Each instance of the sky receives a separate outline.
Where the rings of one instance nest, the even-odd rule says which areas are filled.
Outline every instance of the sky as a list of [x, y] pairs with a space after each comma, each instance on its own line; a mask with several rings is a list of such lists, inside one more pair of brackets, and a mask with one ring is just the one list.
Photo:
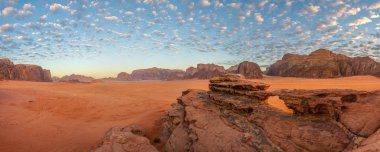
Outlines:
[[319, 48], [323, 48], [352, 57], [357, 56], [369, 56], [375, 60], [380, 62], [380, 0], [194, 0], [81, 0], [0, 0], [0, 58], [9, 58], [15, 63], [37, 64], [51, 71], [53, 76], [62, 76], [74, 73], [96, 77], [114, 77], [120, 72], [130, 72], [135, 69], [155, 67], [184, 70], [199, 63], [213, 63], [229, 67], [245, 60], [255, 62], [264, 68], [278, 60], [286, 53], [307, 54]]

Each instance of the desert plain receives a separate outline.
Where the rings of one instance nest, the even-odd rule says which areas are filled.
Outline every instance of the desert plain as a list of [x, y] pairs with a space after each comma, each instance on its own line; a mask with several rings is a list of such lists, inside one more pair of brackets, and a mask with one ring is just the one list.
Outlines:
[[[56, 82], [0, 81], [0, 152], [20, 152], [29, 151], [48, 152], [87, 151], [100, 142], [103, 135], [109, 128], [117, 126], [121, 127], [133, 124], [139, 124], [146, 128], [150, 139], [151, 140], [159, 134], [159, 128], [157, 124], [161, 118], [181, 94], [182, 91], [189, 89], [208, 89], [209, 80], [177, 80], [173, 81], [143, 81], [79, 83]], [[262, 82], [272, 85], [268, 90], [285, 89], [344, 89], [367, 90], [375, 90], [380, 89], [380, 79], [372, 76], [359, 76], [329, 79], [312, 79], [277, 77], [269, 77], [267, 76], [262, 79], [254, 79], [250, 81]], [[271, 105], [287, 112], [291, 112], [277, 97], [271, 97], [268, 102]]]

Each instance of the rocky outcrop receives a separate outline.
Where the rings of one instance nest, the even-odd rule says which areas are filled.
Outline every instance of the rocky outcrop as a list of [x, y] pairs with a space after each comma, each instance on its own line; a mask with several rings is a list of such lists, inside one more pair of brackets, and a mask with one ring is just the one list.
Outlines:
[[102, 139], [102, 143], [96, 147], [93, 151], [92, 149], [91, 152], [144, 152], [158, 152], [158, 151], [154, 146], [150, 144], [149, 140], [145, 137], [145, 132], [142, 127], [141, 127], [137, 125], [133, 125], [123, 128], [111, 128]]
[[226, 73], [235, 74], [236, 74], [238, 69], [238, 65], [233, 65], [235, 66], [232, 66], [225, 70]]
[[222, 76], [225, 72], [225, 70], [223, 66], [221, 66], [213, 64], [198, 64], [197, 67], [198, 68], [190, 67], [187, 69], [186, 68], [185, 78], [190, 79], [196, 78], [199, 79], [209, 79], [213, 77], [220, 76]]
[[116, 80], [122, 81], [126, 81], [131, 80], [131, 78], [130, 74], [129, 74], [125, 72], [122, 72], [118, 74], [116, 78]]
[[[370, 150], [374, 151], [379, 149], [378, 145], [380, 122], [380, 91], [330, 90], [287, 90], [267, 91], [270, 85], [244, 80], [242, 75], [227, 75], [211, 79], [209, 87], [210, 91], [198, 90], [190, 90], [184, 91], [178, 101], [166, 115], [161, 138], [166, 144], [163, 150], [168, 152], [177, 151], [349, 151], [354, 150], [361, 151]], [[279, 96], [288, 108], [293, 109], [294, 114], [285, 112], [269, 105], [267, 99], [271, 96]]]
[[245, 78], [250, 79], [259, 79], [263, 78], [263, 73], [260, 68], [259, 65], [253, 62], [244, 61], [238, 65], [237, 72], [239, 74], [241, 74], [245, 76]]
[[60, 82], [93, 82], [91, 81], [96, 80], [92, 77], [86, 76], [74, 74], [70, 74], [72, 75], [67, 75], [62, 77], [57, 80]]
[[3, 58], [5, 59], [0, 59], [0, 79], [11, 80], [35, 81], [41, 81], [48, 82], [52, 81], [50, 71], [43, 68], [37, 65], [23, 64], [18, 64], [14, 65], [9, 59]]
[[185, 72], [181, 70], [177, 70], [165, 69], [153, 67], [153, 68], [144, 69], [134, 70], [131, 74], [131, 79], [134, 80], [176, 80], [183, 79], [184, 77]]
[[329, 50], [323, 49], [319, 49], [307, 55], [285, 54], [282, 59], [271, 65], [268, 69], [267, 75], [275, 76], [294, 77], [319, 78], [331, 78], [347, 76], [364, 75], [376, 75], [380, 70], [380, 63], [376, 62], [372, 59], [368, 57], [357, 57], [351, 58], [341, 54], [335, 54]]

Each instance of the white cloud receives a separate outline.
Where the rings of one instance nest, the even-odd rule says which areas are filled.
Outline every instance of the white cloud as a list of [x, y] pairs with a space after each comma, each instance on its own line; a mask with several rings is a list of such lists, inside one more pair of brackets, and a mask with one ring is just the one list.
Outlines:
[[114, 21], [118, 20], [118, 17], [116, 16], [105, 16], [104, 19], [108, 21]]
[[263, 0], [263, 1], [259, 3], [259, 7], [262, 8], [266, 5], [264, 4], [266, 4], [270, 1], [268, 0]]
[[372, 22], [372, 20], [366, 17], [365, 17], [358, 19], [354, 21], [348, 23], [349, 26], [356, 26], [361, 25]]
[[28, 4], [24, 4], [22, 9], [17, 11], [17, 14], [15, 15], [20, 16], [24, 16], [32, 14], [32, 12], [35, 8], [36, 7], [31, 4], [29, 2]]
[[8, 7], [7, 7], [2, 10], [2, 15], [5, 16], [9, 15], [14, 11], [14, 7], [10, 7], [12, 6]]
[[200, 4], [203, 6], [208, 6], [212, 4], [208, 1], [210, 0], [200, 0]]
[[370, 8], [367, 9], [371, 10], [375, 10], [380, 8], [380, 2], [376, 2], [378, 3], [375, 3], [368, 7]]
[[380, 17], [378, 13], [377, 15], [375, 12], [370, 11], [371, 16], [369, 17], [372, 18], [379, 18]]
[[262, 24], [262, 23], [264, 20], [260, 13], [255, 13], [255, 19], [256, 19], [258, 24]]
[[50, 5], [49, 9], [52, 11], [61, 10], [68, 11], [71, 9], [67, 6], [65, 6], [57, 3], [53, 3], [55, 4]]
[[14, 26], [10, 24], [2, 24], [4, 25], [0, 25], [0, 34], [2, 32], [6, 32], [12, 30]]
[[128, 11], [124, 13], [128, 16], [133, 16], [134, 14], [134, 12]]
[[360, 12], [361, 9], [359, 8], [352, 8], [348, 10], [347, 9], [346, 14], [351, 15], [355, 15], [359, 12]]
[[314, 5], [310, 5], [306, 7], [302, 10], [301, 10], [299, 14], [300, 16], [309, 15], [313, 16], [317, 14], [320, 10], [320, 6]]
[[240, 8], [240, 4], [238, 3], [230, 3], [228, 6], [232, 7], [230, 8], [239, 9]]

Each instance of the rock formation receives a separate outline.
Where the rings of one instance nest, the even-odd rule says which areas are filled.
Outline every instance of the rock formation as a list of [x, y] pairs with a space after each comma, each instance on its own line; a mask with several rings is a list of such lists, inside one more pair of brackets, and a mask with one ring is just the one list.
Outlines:
[[223, 75], [225, 72], [225, 70], [223, 66], [221, 66], [213, 64], [197, 64], [197, 68], [191, 67], [190, 66], [187, 70], [186, 68], [185, 78], [188, 79], [196, 78], [201, 79], [210, 79], [210, 78]]
[[357, 57], [351, 58], [341, 54], [335, 54], [329, 50], [323, 49], [319, 49], [307, 55], [285, 54], [282, 59], [271, 65], [267, 70], [268, 70], [267, 74], [273, 76], [295, 77], [318, 78], [332, 78], [345, 76], [366, 75], [376, 75], [380, 70], [380, 63], [376, 62], [368, 57]]
[[60, 82], [93, 82], [91, 81], [96, 80], [92, 77], [86, 76], [74, 74], [70, 74], [72, 75], [67, 75], [62, 77], [57, 80]]
[[244, 61], [238, 65], [237, 72], [239, 74], [241, 74], [245, 76], [245, 78], [250, 79], [259, 79], [263, 78], [263, 73], [260, 68], [259, 65], [253, 62]]
[[11, 80], [15, 80], [34, 81], [43, 81], [48, 82], [52, 81], [50, 71], [42, 68], [40, 66], [27, 64], [18, 64], [14, 65], [9, 59], [5, 58], [4, 59], [0, 59], [0, 79]]
[[154, 146], [150, 144], [149, 140], [145, 137], [144, 138], [145, 133], [143, 132], [145, 132], [142, 127], [136, 125], [132, 125], [124, 128], [111, 128], [106, 134], [103, 138], [102, 142], [98, 147], [93, 150], [90, 151], [95, 152], [158, 152], [158, 151]]
[[183, 79], [185, 72], [181, 70], [177, 70], [165, 69], [153, 67], [153, 68], [144, 69], [134, 70], [131, 74], [131, 79], [134, 80], [174, 80]]
[[238, 65], [233, 65], [235, 66], [232, 66], [225, 70], [226, 73], [235, 74], [236, 74], [238, 69]]
[[[176, 151], [353, 151], [374, 151], [379, 150], [380, 120], [380, 90], [371, 92], [348, 90], [287, 90], [267, 91], [270, 85], [244, 80], [242, 75], [227, 75], [223, 77], [217, 77], [210, 80], [209, 91], [199, 90], [190, 90], [184, 91], [178, 101], [166, 115], [164, 119], [162, 135], [161, 139], [166, 143], [163, 151], [171, 152]], [[288, 108], [293, 109], [293, 114], [285, 112], [269, 105], [266, 100], [271, 96], [279, 96]]]
[[126, 81], [131, 80], [131, 78], [130, 74], [129, 74], [125, 72], [122, 72], [118, 74], [116, 78], [116, 80], [122, 81]]

